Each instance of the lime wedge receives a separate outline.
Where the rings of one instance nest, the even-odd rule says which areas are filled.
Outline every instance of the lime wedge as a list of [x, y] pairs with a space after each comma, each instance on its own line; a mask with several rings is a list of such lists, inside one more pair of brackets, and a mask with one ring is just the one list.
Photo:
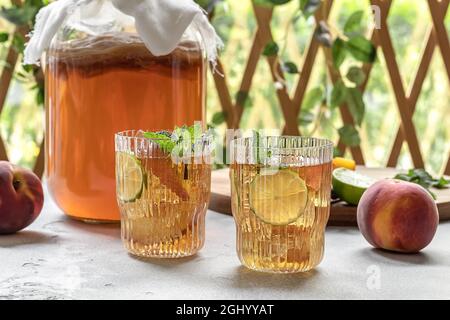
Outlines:
[[346, 202], [351, 205], [357, 206], [363, 194], [376, 180], [370, 177], [362, 175], [354, 171], [344, 168], [338, 168], [333, 171], [333, 175], [332, 180], [333, 190], [340, 199]]
[[117, 170], [117, 194], [120, 200], [126, 202], [132, 202], [140, 198], [142, 194], [144, 177], [141, 166], [140, 162], [137, 158], [132, 155], [126, 153], [118, 152], [116, 156]]
[[258, 218], [267, 223], [273, 225], [286, 225], [295, 222], [303, 213], [305, 209], [307, 201], [307, 187], [305, 181], [299, 177], [297, 173], [288, 169], [282, 169], [275, 172], [271, 171], [263, 171], [252, 180], [249, 189], [249, 200], [251, 209]]

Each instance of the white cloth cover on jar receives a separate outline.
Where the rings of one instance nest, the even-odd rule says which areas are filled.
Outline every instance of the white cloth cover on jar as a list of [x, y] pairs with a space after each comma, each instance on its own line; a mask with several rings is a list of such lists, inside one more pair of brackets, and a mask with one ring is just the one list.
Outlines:
[[105, 2], [112, 2], [111, 15], [116, 14], [119, 19], [124, 17], [117, 15], [117, 10], [126, 15], [134, 18], [136, 30], [151, 53], [156, 56], [162, 56], [171, 53], [177, 46], [186, 29], [192, 24], [196, 25], [202, 36], [209, 61], [215, 65], [218, 50], [223, 44], [210, 23], [204, 10], [197, 4], [191, 0], [58, 0], [41, 9], [37, 15], [35, 26], [25, 50], [24, 64], [38, 64], [44, 51], [48, 49], [52, 40], [65, 21], [76, 8], [82, 5], [86, 6], [83, 13], [84, 17], [94, 16], [102, 9]]

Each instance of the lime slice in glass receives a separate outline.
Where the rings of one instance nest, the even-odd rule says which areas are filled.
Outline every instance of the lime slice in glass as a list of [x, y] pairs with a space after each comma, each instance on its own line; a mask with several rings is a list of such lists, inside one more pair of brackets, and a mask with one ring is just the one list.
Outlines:
[[141, 166], [140, 162], [137, 158], [132, 155], [121, 152], [116, 153], [116, 163], [118, 164], [117, 175], [117, 194], [120, 200], [126, 202], [132, 202], [140, 198], [142, 194], [144, 177]]
[[305, 209], [307, 201], [307, 187], [305, 181], [299, 177], [297, 173], [288, 169], [274, 171], [263, 171], [253, 179], [249, 187], [249, 200], [251, 209], [258, 218], [267, 223], [273, 225], [286, 225], [295, 222], [303, 213]]
[[346, 202], [351, 205], [357, 206], [363, 194], [376, 180], [370, 177], [362, 175], [354, 171], [344, 168], [338, 168], [333, 171], [333, 175], [332, 180], [333, 190], [340, 199]]

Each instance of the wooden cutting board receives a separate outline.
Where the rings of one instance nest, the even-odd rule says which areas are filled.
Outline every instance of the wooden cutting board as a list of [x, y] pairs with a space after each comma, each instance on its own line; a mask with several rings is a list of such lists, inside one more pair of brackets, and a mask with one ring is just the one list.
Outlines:
[[[212, 181], [211, 198], [209, 208], [214, 211], [225, 214], [231, 215], [231, 203], [230, 190], [229, 169], [223, 169], [212, 172]], [[346, 205], [344, 202], [332, 203], [329, 225], [350, 225], [352, 226], [356, 225], [356, 207]], [[433, 189], [433, 191], [437, 196], [437, 203], [441, 221], [450, 220], [450, 189], [440, 190]], [[391, 178], [394, 176], [401, 171], [391, 168], [381, 168], [383, 169], [374, 168], [358, 167], [357, 171], [362, 174], [372, 177], [376, 179]]]

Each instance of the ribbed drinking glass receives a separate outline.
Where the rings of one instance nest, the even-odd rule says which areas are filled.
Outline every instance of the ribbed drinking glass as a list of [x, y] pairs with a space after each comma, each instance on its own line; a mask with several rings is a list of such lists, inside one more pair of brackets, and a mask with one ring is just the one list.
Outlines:
[[232, 160], [230, 174], [232, 194], [232, 210], [236, 225], [237, 235], [237, 253], [242, 264], [248, 268], [260, 271], [283, 273], [307, 271], [318, 265], [322, 259], [324, 251], [324, 234], [330, 211], [330, 200], [333, 145], [329, 140], [304, 137], [255, 137], [234, 139], [231, 144]]
[[116, 134], [115, 138], [116, 152], [116, 181], [117, 197], [121, 215], [121, 221], [122, 239], [129, 252], [137, 256], [174, 258], [193, 255], [202, 248], [205, 238], [205, 216], [208, 206], [210, 194], [211, 171], [210, 156], [212, 137], [205, 135], [195, 141], [192, 147], [192, 154], [177, 159], [163, 150], [157, 140], [145, 138], [142, 131], [126, 131]]

